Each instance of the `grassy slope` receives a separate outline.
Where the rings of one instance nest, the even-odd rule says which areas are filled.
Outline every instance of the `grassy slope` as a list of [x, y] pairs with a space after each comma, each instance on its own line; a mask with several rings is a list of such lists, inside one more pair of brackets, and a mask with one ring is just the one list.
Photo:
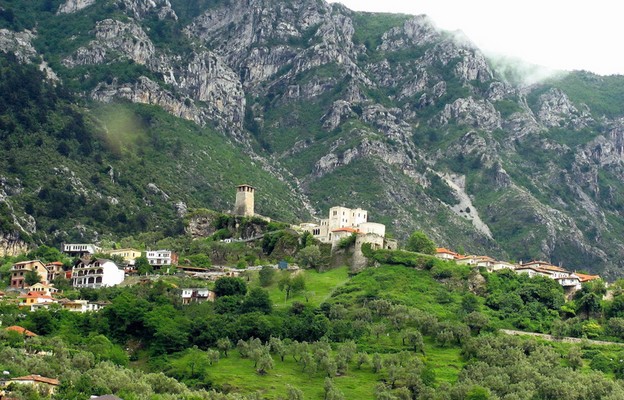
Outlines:
[[[443, 285], [433, 279], [428, 271], [410, 269], [400, 266], [384, 266], [378, 269], [369, 269], [349, 279], [347, 267], [341, 267], [321, 273], [311, 270], [300, 271], [306, 278], [307, 290], [315, 293], [308, 298], [310, 303], [317, 306], [323, 302], [350, 304], [360, 295], [368, 293], [377, 293], [380, 297], [433, 313], [443, 319], [455, 318], [455, 303], [459, 303], [459, 295], [451, 293], [451, 304], [443, 305], [438, 304], [436, 297], [441, 290], [448, 291]], [[307, 399], [322, 399], [323, 374], [317, 373], [311, 377], [306, 373], [300, 372], [302, 366], [294, 362], [290, 356], [286, 357], [284, 363], [274, 356], [275, 369], [265, 376], [261, 376], [256, 373], [251, 360], [241, 358], [235, 350], [230, 353], [228, 358], [222, 358], [217, 365], [208, 368], [209, 374], [214, 384], [247, 393], [259, 390], [267, 399], [275, 399], [286, 392], [286, 383], [302, 389]], [[425, 341], [425, 356], [422, 360], [431, 367], [435, 374], [437, 382], [455, 382], [463, 365], [459, 347], [444, 348], [437, 346], [432, 339], [427, 337]], [[337, 386], [345, 395], [346, 399], [370, 399], [376, 384], [384, 374], [374, 374], [367, 365], [360, 372], [353, 363], [348, 374], [334, 379]], [[369, 334], [358, 342], [358, 351], [386, 353], [393, 353], [406, 350], [397, 332], [390, 331], [378, 339]], [[273, 284], [268, 289], [276, 308], [283, 309], [296, 301], [305, 302], [304, 294], [297, 294], [286, 301], [283, 293]], [[249, 284], [253, 286], [258, 285], [257, 276], [252, 276]]]
[[[263, 398], [276, 399], [285, 394], [287, 384], [297, 387], [303, 391], [306, 399], [321, 399], [323, 395], [323, 388], [324, 374], [319, 372], [311, 376], [305, 372], [301, 373], [301, 365], [294, 362], [291, 356], [286, 357], [284, 362], [280, 361], [278, 357], [274, 357], [275, 368], [265, 375], [260, 375], [255, 372], [252, 360], [240, 358], [239, 354], [234, 351], [229, 354], [228, 358], [221, 358], [217, 364], [208, 368], [209, 374], [215, 384], [225, 387], [230, 387], [234, 390], [246, 393], [261, 391]], [[353, 364], [348, 375], [334, 378], [334, 382], [343, 393], [347, 399], [370, 399], [378, 378], [369, 367], [358, 370]]]

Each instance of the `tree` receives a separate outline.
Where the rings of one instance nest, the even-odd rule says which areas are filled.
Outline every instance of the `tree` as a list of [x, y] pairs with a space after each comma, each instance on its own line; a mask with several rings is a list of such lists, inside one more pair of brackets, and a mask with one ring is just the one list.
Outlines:
[[227, 359], [228, 355], [228, 350], [232, 349], [232, 344], [229, 338], [225, 337], [226, 338], [221, 338], [217, 340], [217, 348], [224, 353], [224, 355]]
[[214, 290], [216, 296], [238, 296], [236, 295], [244, 296], [247, 292], [247, 288], [246, 284], [243, 280], [239, 278], [229, 277], [223, 277], [216, 280]]
[[573, 370], [577, 370], [583, 366], [582, 352], [578, 346], [572, 346], [569, 350], [567, 357], [568, 362], [570, 366]]
[[269, 342], [269, 346], [271, 351], [276, 354], [280, 356], [281, 361], [283, 362], [284, 360], [285, 355], [287, 354], [288, 348], [281, 339], [271, 336]]
[[242, 308], [244, 312], [251, 312], [258, 311], [263, 313], [268, 314], [272, 312], [272, 304], [271, 300], [267, 291], [261, 288], [256, 287], [251, 290], [248, 296], [244, 299], [243, 303]]
[[268, 352], [269, 351], [264, 351], [260, 356], [257, 361], [256, 366], [256, 370], [260, 375], [264, 375], [265, 374], [270, 370], [274, 368], [274, 362], [271, 356]]
[[142, 256], [135, 259], [135, 267], [137, 271], [140, 275], [149, 274], [153, 273], [153, 268], [146, 257]]
[[424, 343], [422, 335], [419, 331], [415, 330], [408, 330], [404, 335], [404, 341], [407, 341], [409, 345], [411, 345], [414, 352], [422, 352], [424, 355]]
[[464, 317], [464, 321], [473, 332], [478, 335], [484, 327], [485, 328], [489, 324], [489, 320], [486, 314], [475, 311], [470, 313]]
[[266, 265], [262, 267], [262, 268], [259, 272], [259, 281], [261, 286], [266, 287], [271, 285], [272, 284], [275, 277], [276, 271], [272, 266]]
[[287, 385], [287, 398], [290, 400], [304, 400], [304, 396], [303, 392], [299, 389], [293, 386], [289, 385]]
[[368, 354], [364, 352], [359, 352], [357, 355], [357, 368], [360, 369], [361, 369], [363, 365], [368, 365], [370, 361]]
[[320, 264], [322, 260], [322, 255], [320, 249], [318, 245], [311, 245], [304, 248], [299, 251], [296, 257], [298, 263], [303, 267], [308, 268], [317, 268]]
[[278, 284], [278, 288], [286, 293], [286, 301], [290, 298], [291, 293], [294, 294], [304, 290], [306, 285], [304, 276], [301, 274], [299, 274], [294, 277], [288, 272], [284, 272]]
[[24, 277], [24, 281], [27, 286], [31, 286], [36, 284], [40, 282], [41, 278], [38, 273], [34, 270], [30, 270], [25, 273]]
[[435, 254], [436, 250], [435, 244], [426, 234], [421, 231], [415, 231], [409, 238], [406, 247], [406, 249], [410, 251], [417, 252], [425, 254]]
[[330, 378], [325, 378], [324, 387], [324, 400], [344, 400], [344, 396], [342, 392], [337, 388], [336, 388], [332, 379]]

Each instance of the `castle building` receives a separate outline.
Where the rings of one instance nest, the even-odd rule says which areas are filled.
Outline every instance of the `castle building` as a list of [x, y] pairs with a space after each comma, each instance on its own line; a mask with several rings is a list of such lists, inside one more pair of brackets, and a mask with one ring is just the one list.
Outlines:
[[240, 216], [255, 216], [254, 207], [254, 196], [255, 188], [250, 185], [245, 184], [237, 186], [236, 199], [234, 208], [233, 213]]
[[352, 209], [346, 207], [336, 206], [329, 209], [328, 219], [323, 219], [317, 224], [311, 223], [301, 224], [300, 228], [305, 231], [312, 233], [315, 238], [325, 243], [334, 243], [344, 237], [354, 233], [373, 234], [377, 235], [381, 237], [385, 237], [385, 225], [377, 223], [368, 222], [368, 211], [360, 208]]

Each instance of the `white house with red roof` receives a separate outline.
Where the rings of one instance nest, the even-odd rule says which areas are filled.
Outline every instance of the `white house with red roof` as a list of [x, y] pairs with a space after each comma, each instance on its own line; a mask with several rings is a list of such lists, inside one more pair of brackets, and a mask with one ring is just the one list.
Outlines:
[[457, 253], [445, 248], [436, 248], [436, 252], [435, 257], [440, 259], [449, 261], [457, 259], [460, 255]]

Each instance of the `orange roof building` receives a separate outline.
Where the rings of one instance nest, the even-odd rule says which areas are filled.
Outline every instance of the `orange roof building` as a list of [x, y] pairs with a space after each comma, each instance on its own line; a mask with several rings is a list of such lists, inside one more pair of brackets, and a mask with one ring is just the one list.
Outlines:
[[583, 283], [594, 280], [601, 279], [599, 275], [591, 275], [575, 272], [574, 274], [579, 277], [580, 282]]
[[59, 380], [53, 378], [49, 378], [38, 375], [29, 375], [15, 378], [11, 379], [11, 383], [36, 386], [40, 390], [47, 392], [47, 394], [54, 394], [56, 387], [60, 384]]
[[15, 326], [10, 326], [6, 328], [5, 327], [5, 331], [10, 331], [17, 332], [27, 337], [34, 337], [38, 336], [38, 335], [20, 326], [13, 325]]
[[454, 260], [459, 258], [460, 256], [459, 254], [448, 249], [444, 248], [436, 248], [436, 254], [435, 256], [440, 259], [447, 260]]

